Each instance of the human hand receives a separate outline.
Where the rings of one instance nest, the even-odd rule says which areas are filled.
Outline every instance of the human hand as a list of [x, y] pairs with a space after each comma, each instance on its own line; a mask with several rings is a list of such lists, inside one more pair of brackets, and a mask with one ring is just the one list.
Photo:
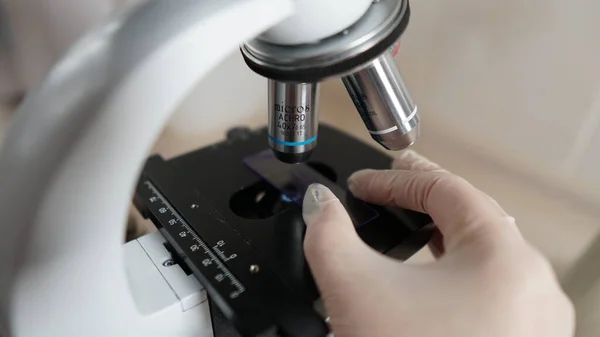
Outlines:
[[442, 236], [442, 246], [437, 246], [441, 256], [434, 262], [422, 265], [408, 265], [378, 253], [369, 247], [359, 238], [347, 213], [337, 198], [323, 185], [311, 185], [304, 199], [303, 215], [308, 228], [304, 243], [306, 257], [322, 295], [335, 337], [363, 336], [376, 337], [390, 336], [423, 337], [566, 337], [574, 335], [574, 311], [571, 303], [563, 293], [548, 261], [522, 237], [512, 217], [508, 216], [494, 200], [461, 178], [446, 171], [412, 151], [405, 151], [402, 157], [394, 162], [393, 169], [382, 171], [368, 170], [355, 173], [349, 180], [349, 186], [354, 195], [368, 202], [405, 208], [430, 214]]

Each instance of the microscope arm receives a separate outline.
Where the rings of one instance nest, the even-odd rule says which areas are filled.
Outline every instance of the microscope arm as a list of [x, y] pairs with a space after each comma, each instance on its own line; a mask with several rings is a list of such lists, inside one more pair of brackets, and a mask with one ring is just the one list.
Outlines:
[[171, 113], [198, 81], [243, 42], [258, 35], [292, 14], [292, 0], [245, 0], [209, 1], [187, 0], [170, 1], [148, 0], [95, 30], [73, 48], [49, 74], [42, 84], [31, 93], [20, 109], [0, 154], [0, 284], [1, 326], [8, 331], [7, 336], [183, 336], [180, 326], [145, 318], [137, 311], [128, 286], [123, 255], [124, 224], [136, 180], [147, 155]]

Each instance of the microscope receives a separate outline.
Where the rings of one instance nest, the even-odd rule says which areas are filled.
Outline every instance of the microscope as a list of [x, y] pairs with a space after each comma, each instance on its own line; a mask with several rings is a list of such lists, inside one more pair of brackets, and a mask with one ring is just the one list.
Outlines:
[[[29, 94], [18, 111], [0, 154], [0, 335], [13, 336], [229, 336], [329, 336], [328, 317], [303, 255], [302, 194], [315, 181], [329, 187], [343, 202], [361, 238], [375, 250], [405, 260], [427, 243], [434, 225], [426, 214], [368, 204], [347, 192], [346, 180], [354, 171], [366, 168], [388, 169], [392, 158], [328, 125], [319, 125], [319, 82], [332, 77], [340, 78], [373, 139], [387, 150], [402, 150], [415, 142], [420, 131], [417, 111], [393, 59], [410, 18], [409, 0], [147, 0], [131, 6], [82, 38]], [[167, 160], [158, 155], [147, 156], [173, 110], [211, 69], [236, 49], [251, 70], [268, 79], [268, 126], [262, 129], [232, 128], [220, 143]], [[133, 195], [134, 206], [159, 230], [123, 244], [123, 229]], [[209, 119], [211, 111], [199, 111]]]
[[[242, 46], [242, 53], [249, 68], [268, 79], [268, 120], [269, 144], [279, 160], [288, 163], [298, 163], [307, 161], [316, 146], [318, 134], [319, 82], [329, 77], [340, 77], [372, 138], [388, 150], [401, 150], [413, 144], [418, 137], [419, 123], [416, 106], [413, 102], [393, 58], [399, 47], [398, 40], [407, 27], [410, 15], [409, 1], [379, 1], [332, 2], [311, 7], [305, 2], [298, 2], [302, 8], [291, 19], [283, 22]], [[326, 8], [341, 10], [340, 15], [348, 17], [322, 27], [316, 24], [316, 28], [306, 33], [303, 25], [314, 25], [308, 17], [316, 14], [311, 11], [320, 11], [319, 16], [333, 15]]]

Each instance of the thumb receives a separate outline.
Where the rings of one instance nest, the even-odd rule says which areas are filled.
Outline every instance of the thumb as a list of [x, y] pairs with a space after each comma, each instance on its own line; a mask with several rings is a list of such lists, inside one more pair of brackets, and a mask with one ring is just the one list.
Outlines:
[[331, 293], [356, 275], [360, 275], [361, 261], [370, 254], [368, 247], [358, 235], [350, 218], [344, 207], [336, 196], [325, 186], [318, 184], [313, 184], [308, 189], [303, 200], [303, 217], [307, 227], [304, 242], [305, 255], [316, 282], [324, 298], [335, 296]]

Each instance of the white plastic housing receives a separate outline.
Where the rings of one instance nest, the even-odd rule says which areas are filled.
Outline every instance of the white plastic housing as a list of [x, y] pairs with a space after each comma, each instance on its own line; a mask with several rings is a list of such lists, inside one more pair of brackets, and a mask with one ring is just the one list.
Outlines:
[[371, 0], [294, 0], [295, 9], [294, 14], [261, 35], [263, 40], [277, 44], [286, 45], [313, 43], [324, 38], [334, 35], [343, 31], [359, 20], [366, 12], [373, 1]]
[[[186, 329], [183, 315], [166, 320], [142, 314], [134, 300], [124, 262], [123, 240], [131, 196], [145, 159], [170, 115], [196, 84], [243, 42], [255, 37], [291, 14], [293, 9], [291, 0], [227, 0], [213, 1], [179, 0], [175, 1], [145, 0], [138, 6], [97, 28], [71, 49], [36, 89], [31, 92], [18, 112], [0, 154], [0, 335], [22, 337], [45, 336], [77, 337], [82, 336], [198, 336]], [[250, 16], [261, 20], [248, 20]]]

